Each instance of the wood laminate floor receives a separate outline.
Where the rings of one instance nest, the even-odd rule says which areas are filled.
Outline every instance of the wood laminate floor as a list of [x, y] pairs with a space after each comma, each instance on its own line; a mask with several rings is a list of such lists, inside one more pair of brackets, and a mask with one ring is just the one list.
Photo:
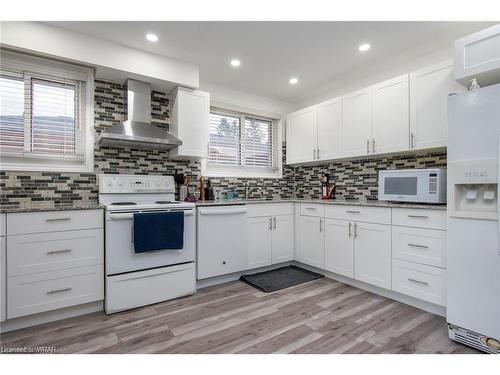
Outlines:
[[2, 334], [0, 338], [2, 347], [39, 346], [56, 346], [56, 353], [477, 353], [476, 351], [448, 339], [445, 319], [412, 307], [330, 279], [324, 278], [269, 294], [264, 293], [238, 281], [202, 289], [195, 295], [109, 316], [99, 312]]

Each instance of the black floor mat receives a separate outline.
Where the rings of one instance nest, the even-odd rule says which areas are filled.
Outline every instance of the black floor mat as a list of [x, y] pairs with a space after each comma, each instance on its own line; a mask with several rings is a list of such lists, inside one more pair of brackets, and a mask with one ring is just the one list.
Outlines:
[[272, 292], [290, 287], [324, 277], [323, 275], [310, 271], [294, 266], [287, 266], [272, 270], [249, 275], [240, 276], [240, 280], [266, 293]]

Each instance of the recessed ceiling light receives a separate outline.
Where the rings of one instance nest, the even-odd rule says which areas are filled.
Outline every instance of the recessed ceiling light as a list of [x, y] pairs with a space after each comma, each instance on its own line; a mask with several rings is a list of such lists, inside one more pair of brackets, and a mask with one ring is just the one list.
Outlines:
[[289, 83], [293, 85], [297, 84], [298, 82], [298, 78], [293, 77], [289, 79]]
[[360, 52], [365, 52], [369, 50], [370, 50], [371, 46], [370, 44], [366, 43], [362, 44], [358, 47], [358, 49]]
[[151, 33], [147, 33], [149, 34], [146, 34], [146, 39], [151, 42], [157, 42], [158, 40], [159, 39], [157, 35]]
[[236, 59], [232, 59], [230, 63], [232, 67], [239, 67], [241, 64], [240, 60]]

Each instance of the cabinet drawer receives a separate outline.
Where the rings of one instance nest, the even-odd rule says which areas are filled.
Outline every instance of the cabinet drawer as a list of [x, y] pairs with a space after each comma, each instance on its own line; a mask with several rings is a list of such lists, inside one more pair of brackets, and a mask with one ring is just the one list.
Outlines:
[[391, 224], [391, 209], [383, 207], [350, 206], [346, 205], [327, 205], [325, 209], [325, 217], [330, 218], [344, 220], [365, 222], [369, 222], [381, 224]]
[[446, 268], [446, 231], [396, 226], [392, 226], [392, 254], [393, 258], [444, 268]]
[[393, 225], [405, 226], [423, 228], [446, 230], [446, 210], [411, 209], [401, 208], [392, 208], [392, 219]]
[[8, 237], [8, 277], [17, 276], [41, 272], [45, 272], [99, 264], [103, 263], [103, 229], [92, 229], [86, 230], [59, 232], [40, 234], [12, 235]]
[[286, 215], [294, 215], [294, 203], [254, 203], [252, 204], [247, 204], [248, 216], [249, 217], [277, 216]]
[[446, 294], [446, 286], [445, 282], [446, 276], [446, 270], [430, 266], [418, 264], [410, 262], [393, 259], [392, 264], [392, 289], [400, 293], [424, 300], [439, 305], [445, 306]]
[[59, 211], [30, 212], [22, 213], [9, 213], [7, 217], [7, 235], [35, 233], [41, 233], [61, 231], [72, 230], [86, 229], [103, 228], [103, 210], [81, 210]]
[[32, 314], [53, 310], [104, 299], [103, 283], [103, 265], [84, 267], [76, 269], [47, 272], [24, 276], [12, 277], [8, 277], [7, 296], [7, 318], [10, 319]]
[[320, 217], [324, 217], [325, 210], [325, 206], [324, 204], [312, 203], [301, 203], [300, 206], [300, 212], [301, 216], [309, 216]]

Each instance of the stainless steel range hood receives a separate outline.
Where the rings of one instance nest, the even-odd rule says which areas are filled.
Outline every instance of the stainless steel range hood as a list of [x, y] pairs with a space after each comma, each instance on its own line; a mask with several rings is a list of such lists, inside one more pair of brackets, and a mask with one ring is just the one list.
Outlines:
[[102, 130], [96, 143], [101, 146], [122, 147], [131, 147], [145, 149], [152, 149], [169, 150], [182, 145], [182, 141], [157, 126], [150, 123], [151, 115], [151, 88], [149, 83], [128, 79], [127, 82], [127, 111], [128, 117], [127, 121], [104, 130]]

